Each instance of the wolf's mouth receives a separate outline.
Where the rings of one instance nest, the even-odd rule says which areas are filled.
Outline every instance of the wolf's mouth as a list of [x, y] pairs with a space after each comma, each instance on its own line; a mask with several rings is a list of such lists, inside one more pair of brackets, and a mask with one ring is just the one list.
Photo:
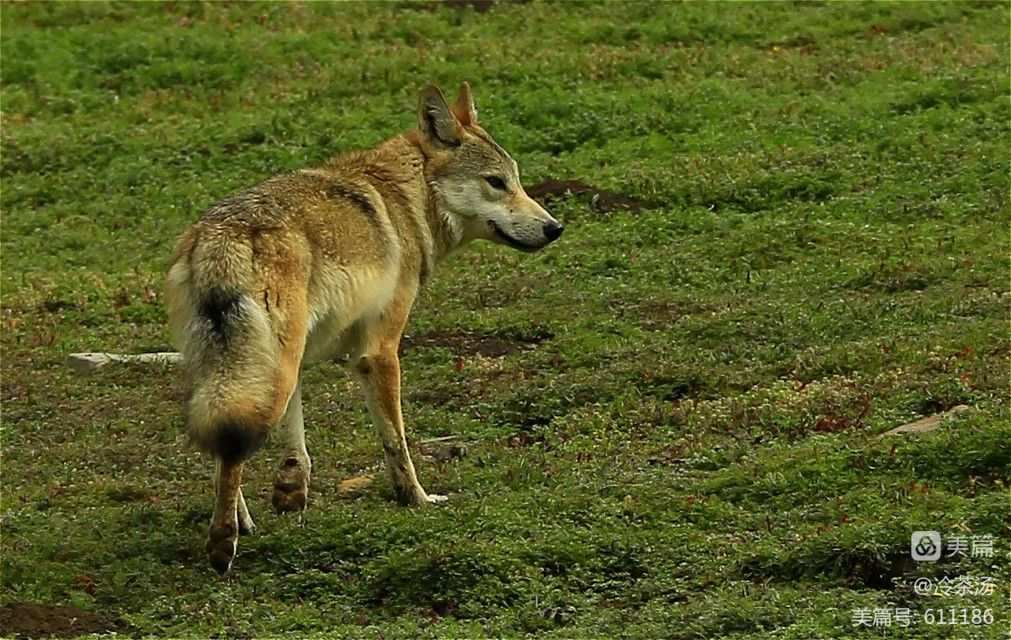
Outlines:
[[531, 245], [523, 242], [505, 233], [497, 223], [493, 221], [488, 222], [496, 236], [502, 240], [508, 245], [519, 250], [527, 252], [534, 252], [542, 248], [542, 245]]

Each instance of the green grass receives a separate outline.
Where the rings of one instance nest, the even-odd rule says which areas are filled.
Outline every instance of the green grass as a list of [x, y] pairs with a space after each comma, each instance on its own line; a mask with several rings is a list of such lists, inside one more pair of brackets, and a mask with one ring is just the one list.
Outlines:
[[[995, 611], [994, 626], [891, 628], [894, 638], [998, 638], [1008, 631], [1011, 439], [1008, 400], [1009, 27], [1006, 3], [558, 4], [501, 2], [489, 10], [398, 4], [5, 4], [2, 8], [2, 520], [0, 604], [70, 605], [118, 621], [120, 634], [166, 637], [429, 637], [832, 638], [881, 636], [850, 624], [856, 607], [981, 607]], [[233, 576], [220, 580], [207, 565], [202, 548], [210, 509], [210, 464], [183, 443], [179, 383], [173, 370], [146, 367], [109, 369], [78, 378], [63, 363], [71, 351], [155, 351], [168, 345], [160, 284], [174, 238], [215, 200], [267, 177], [380, 141], [413, 125], [414, 95], [429, 80], [451, 89], [464, 78], [473, 84], [483, 123], [519, 161], [527, 184], [572, 177], [649, 203], [643, 212], [599, 214], [581, 197], [554, 202], [552, 210], [569, 228], [560, 243], [533, 257], [490, 246], [472, 247], [445, 262], [420, 300], [408, 332], [417, 337], [467, 333], [526, 345], [498, 358], [475, 355], [461, 341], [422, 340], [403, 357], [407, 426], [413, 440], [455, 433], [468, 444], [466, 458], [441, 462], [415, 455], [423, 484], [452, 498], [446, 507], [417, 512], [397, 507], [384, 477], [354, 500], [338, 496], [339, 480], [377, 470], [382, 453], [354, 384], [333, 364], [306, 371], [306, 422], [314, 469], [311, 506], [303, 525], [269, 511], [269, 488], [278, 452], [270, 447], [248, 466], [246, 492], [260, 531], [242, 539]], [[907, 561], [910, 532], [919, 529], [997, 537], [997, 557], [915, 566]], [[992, 575], [1000, 586], [992, 597], [924, 599], [910, 591], [914, 576]], [[929, 435], [880, 438], [882, 431], [962, 403], [973, 410]]]

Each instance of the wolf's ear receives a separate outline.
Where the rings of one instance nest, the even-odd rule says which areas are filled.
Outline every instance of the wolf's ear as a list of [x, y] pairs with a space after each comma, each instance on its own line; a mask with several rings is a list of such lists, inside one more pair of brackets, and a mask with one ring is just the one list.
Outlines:
[[441, 91], [433, 85], [429, 85], [422, 90], [419, 99], [419, 129], [429, 139], [447, 146], [458, 146], [461, 142], [460, 124], [448, 105]]
[[463, 126], [472, 126], [478, 124], [477, 112], [470, 86], [465, 80], [461, 85], [457, 99], [452, 109], [454, 114]]

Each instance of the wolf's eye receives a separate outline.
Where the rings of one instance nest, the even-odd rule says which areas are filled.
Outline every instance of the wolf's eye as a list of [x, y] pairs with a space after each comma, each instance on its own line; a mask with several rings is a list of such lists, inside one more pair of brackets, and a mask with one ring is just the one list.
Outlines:
[[486, 176], [485, 179], [488, 184], [493, 188], [497, 190], [506, 191], [506, 185], [505, 181], [501, 178], [496, 176]]

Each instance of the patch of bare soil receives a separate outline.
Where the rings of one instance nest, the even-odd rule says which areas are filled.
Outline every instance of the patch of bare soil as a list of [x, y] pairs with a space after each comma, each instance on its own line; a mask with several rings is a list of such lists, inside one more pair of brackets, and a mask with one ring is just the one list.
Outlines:
[[634, 197], [596, 187], [577, 179], [549, 179], [525, 189], [528, 195], [544, 204], [554, 200], [562, 199], [574, 196], [588, 197], [591, 208], [601, 213], [608, 213], [614, 211], [620, 211], [637, 212], [647, 207], [646, 203]]
[[477, 355], [493, 358], [501, 357], [533, 346], [553, 337], [551, 333], [543, 330], [522, 334], [493, 334], [455, 330], [437, 331], [417, 336], [404, 335], [401, 341], [401, 353], [415, 348], [436, 347], [446, 348], [459, 356], [472, 356]]
[[94, 613], [68, 606], [54, 606], [30, 603], [15, 603], [0, 607], [0, 636], [9, 637], [39, 638], [44, 637], [73, 637], [93, 633], [98, 633], [115, 630], [120, 626]]
[[77, 310], [81, 307], [76, 303], [69, 301], [58, 299], [47, 299], [38, 305], [38, 310], [50, 313], [57, 313], [64, 310]]
[[653, 331], [666, 331], [682, 319], [701, 314], [707, 314], [724, 310], [724, 307], [714, 304], [704, 303], [694, 300], [668, 300], [646, 299], [637, 300], [615, 299], [610, 302], [609, 306], [614, 314], [637, 324], [642, 328]]
[[434, 5], [442, 4], [456, 8], [472, 7], [477, 13], [484, 13], [491, 9], [495, 4], [494, 0], [444, 0], [441, 3], [437, 2], [431, 3]]
[[510, 2], [520, 4], [524, 4], [530, 0], [435, 0], [433, 1], [410, 1], [399, 4], [400, 8], [418, 10], [433, 11], [443, 7], [458, 9], [472, 8], [476, 13], [485, 13], [497, 4], [503, 2]]
[[671, 302], [653, 302], [649, 301], [637, 306], [638, 323], [645, 329], [662, 331], [667, 330], [676, 322], [689, 313], [683, 307]]

